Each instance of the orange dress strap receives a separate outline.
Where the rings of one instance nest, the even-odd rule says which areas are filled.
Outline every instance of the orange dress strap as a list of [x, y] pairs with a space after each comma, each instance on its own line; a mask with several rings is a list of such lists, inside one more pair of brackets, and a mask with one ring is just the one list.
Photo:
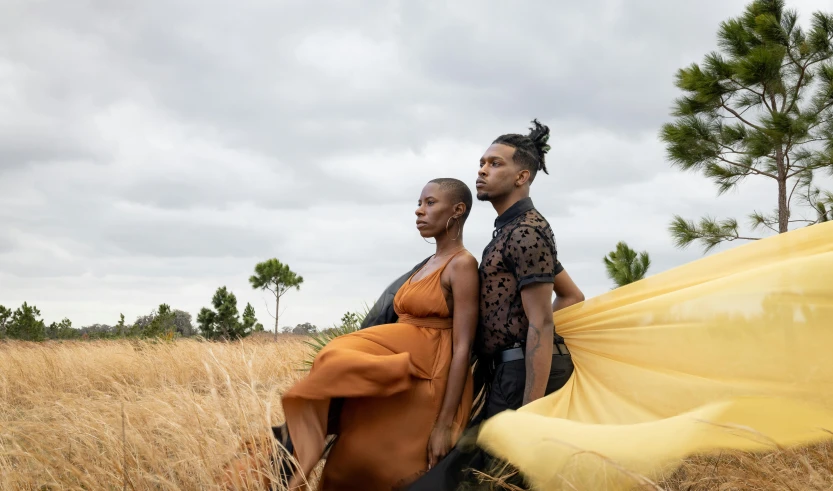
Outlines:
[[[430, 277], [435, 274], [440, 273], [444, 270], [454, 257], [460, 253], [467, 250], [464, 248], [453, 254], [439, 267], [429, 274], [417, 281], [420, 282]], [[423, 269], [424, 269], [425, 265], [424, 265], [413, 273], [409, 278], [407, 284], [411, 284], [413, 277]]]
[[420, 271], [415, 272], [397, 293], [394, 302], [395, 309], [399, 317], [398, 322], [433, 329], [452, 329], [451, 313], [447, 309], [445, 296], [442, 291], [440, 280], [441, 274], [454, 257], [466, 249], [462, 249], [453, 254], [431, 273], [416, 281], [412, 281], [413, 277]]

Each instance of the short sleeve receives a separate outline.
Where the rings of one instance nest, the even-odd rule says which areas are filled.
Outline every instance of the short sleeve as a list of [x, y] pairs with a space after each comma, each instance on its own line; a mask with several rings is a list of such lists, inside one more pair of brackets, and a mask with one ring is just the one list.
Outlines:
[[555, 276], [562, 268], [557, 260], [557, 255], [552, 238], [548, 238], [541, 231], [534, 227], [523, 225], [512, 231], [507, 240], [504, 253], [510, 264], [508, 265], [517, 281], [519, 290], [532, 283], [553, 283]]
[[556, 257], [556, 262], [554, 274], [556, 276], [563, 271], [564, 271], [564, 267]]

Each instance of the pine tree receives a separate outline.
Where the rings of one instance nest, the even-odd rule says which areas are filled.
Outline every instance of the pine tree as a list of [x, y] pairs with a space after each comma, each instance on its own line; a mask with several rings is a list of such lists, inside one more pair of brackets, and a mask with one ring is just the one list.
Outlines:
[[257, 264], [255, 267], [255, 275], [251, 276], [249, 280], [254, 289], [269, 290], [275, 297], [276, 301], [275, 324], [274, 338], [277, 342], [278, 330], [280, 298], [288, 291], [293, 288], [300, 291], [300, 286], [303, 282], [303, 278], [290, 270], [289, 266], [284, 264], [274, 258]]
[[120, 338], [127, 335], [128, 329], [125, 323], [125, 319], [124, 314], [120, 313], [120, 319], [115, 328], [115, 336]]
[[632, 249], [624, 242], [621, 241], [617, 243], [615, 250], [611, 252], [603, 259], [608, 275], [614, 282], [619, 287], [638, 281], [644, 278], [650, 266], [650, 261], [649, 254], [645, 251], [638, 253]]
[[72, 323], [68, 318], [64, 318], [58, 323], [53, 322], [46, 328], [46, 337], [50, 339], [73, 339], [80, 336], [80, 332], [76, 329], [72, 327]]
[[161, 304], [157, 310], [157, 311], [151, 314], [152, 319], [149, 324], [145, 326], [143, 332], [140, 334], [144, 337], [149, 337], [172, 336], [172, 333], [175, 332], [175, 319], [176, 315], [168, 304]]
[[215, 325], [216, 314], [210, 309], [203, 307], [199, 312], [197, 316], [197, 322], [202, 336], [208, 339], [216, 339], [217, 335], [215, 331]]
[[[213, 340], [219, 339], [228, 340], [240, 338], [248, 336], [255, 325], [248, 325], [245, 321], [241, 322], [238, 309], [236, 296], [224, 286], [217, 289], [212, 299], [213, 310], [206, 308], [202, 308], [197, 317], [197, 322], [204, 337]], [[254, 313], [253, 307], [250, 313]]]
[[0, 305], [0, 340], [7, 336], [7, 327], [9, 323], [10, 319], [12, 315], [12, 311], [4, 306]]
[[242, 315], [243, 325], [244, 329], [250, 332], [259, 332], [264, 330], [264, 326], [260, 323], [257, 320], [254, 308], [252, 307], [250, 303], [247, 303]]
[[[814, 177], [822, 170], [833, 172], [833, 63], [833, 16], [820, 12], [813, 13], [810, 31], [800, 28], [796, 11], [784, 9], [784, 0], [755, 0], [748, 5], [743, 15], [721, 23], [718, 35], [720, 51], [708, 54], [702, 65], [694, 64], [678, 71], [675, 85], [686, 93], [675, 102], [673, 113], [677, 120], [663, 126], [661, 133], [671, 163], [685, 171], [701, 172], [718, 186], [718, 195], [732, 190], [749, 177], [775, 181], [774, 212], [753, 211], [748, 217], [752, 229], [785, 233], [792, 223], [813, 224], [833, 218], [833, 195], [814, 186]], [[742, 233], [736, 219], [704, 217], [697, 223], [675, 215], [669, 229], [678, 248], [699, 240], [707, 252], [722, 242], [738, 240], [756, 240], [762, 237]], [[794, 202], [809, 206], [810, 216], [798, 216], [793, 207]]]
[[41, 314], [37, 307], [31, 306], [25, 302], [12, 314], [11, 321], [7, 328], [7, 333], [10, 338], [31, 341], [41, 341], [45, 339], [46, 329], [43, 320], [39, 318]]

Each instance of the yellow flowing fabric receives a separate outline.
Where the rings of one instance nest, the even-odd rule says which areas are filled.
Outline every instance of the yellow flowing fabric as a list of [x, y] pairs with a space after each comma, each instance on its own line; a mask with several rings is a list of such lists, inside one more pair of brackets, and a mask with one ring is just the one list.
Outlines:
[[751, 451], [830, 440], [833, 429], [833, 223], [822, 223], [733, 248], [614, 290], [556, 313], [553, 320], [571, 352], [576, 370], [564, 388], [517, 411], [506, 411], [485, 422], [477, 439], [480, 445], [519, 468], [537, 489], [628, 489], [639, 475], [651, 479], [677, 465], [686, 456], [724, 449]]

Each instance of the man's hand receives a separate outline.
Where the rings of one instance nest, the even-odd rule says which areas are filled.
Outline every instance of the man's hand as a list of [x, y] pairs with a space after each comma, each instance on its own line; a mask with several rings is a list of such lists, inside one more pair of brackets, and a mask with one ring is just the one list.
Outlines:
[[523, 401], [523, 406], [544, 396], [552, 363], [554, 328], [550, 301], [553, 287], [552, 283], [533, 283], [523, 288], [521, 292], [523, 307], [529, 321], [529, 327], [525, 349], [526, 379]]

